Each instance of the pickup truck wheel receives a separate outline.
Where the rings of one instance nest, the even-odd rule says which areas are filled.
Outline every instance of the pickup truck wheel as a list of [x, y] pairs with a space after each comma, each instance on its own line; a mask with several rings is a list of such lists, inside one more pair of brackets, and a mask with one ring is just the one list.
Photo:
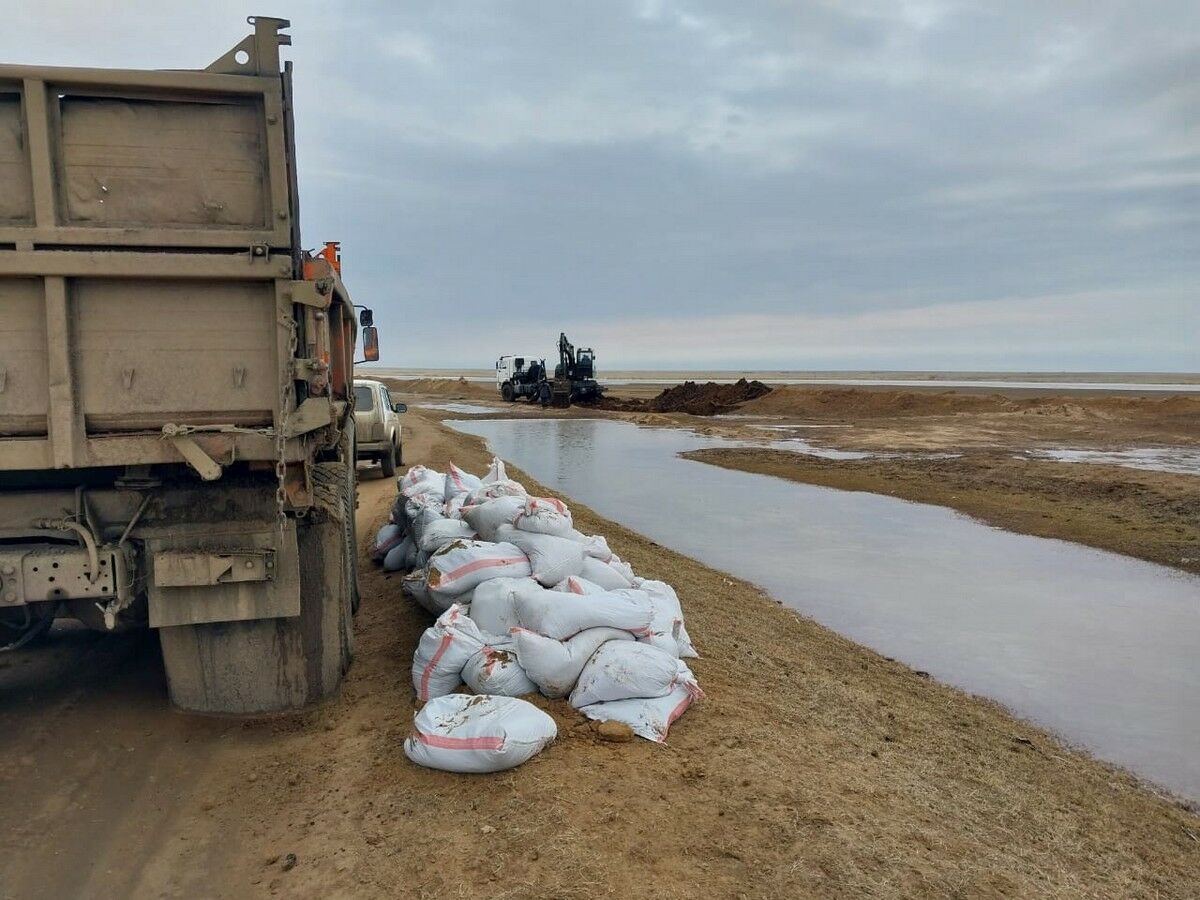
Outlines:
[[513, 402], [515, 398], [515, 394], [513, 386], [511, 382], [505, 382], [502, 386], [501, 391], [502, 399], [507, 402]]
[[380, 459], [381, 471], [383, 476], [389, 478], [395, 475], [397, 463], [397, 448], [393, 442], [383, 454]]
[[353, 478], [344, 462], [315, 463], [312, 470], [314, 508], [296, 524], [300, 573], [300, 615], [295, 617], [168, 627], [158, 630], [172, 703], [188, 711], [215, 714], [253, 714], [298, 710], [330, 697], [337, 689], [353, 655], [352, 604], [353, 562], [348, 550], [347, 516], [353, 517]]

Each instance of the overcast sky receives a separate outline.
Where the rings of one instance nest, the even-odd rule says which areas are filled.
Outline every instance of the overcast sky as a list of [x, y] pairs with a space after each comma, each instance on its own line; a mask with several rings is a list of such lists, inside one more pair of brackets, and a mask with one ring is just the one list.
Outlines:
[[247, 12], [290, 17], [298, 95], [299, 174], [305, 244], [342, 240], [345, 277], [357, 301], [375, 307], [388, 366], [489, 367], [501, 352], [552, 354], [559, 329], [597, 349], [600, 367], [1200, 370], [1200, 2], [858, 0], [774, 2], [453, 2], [322, 3], [128, 2], [44, 0], [11, 8], [0, 41], [3, 61], [136, 67], [202, 67], [241, 39]]

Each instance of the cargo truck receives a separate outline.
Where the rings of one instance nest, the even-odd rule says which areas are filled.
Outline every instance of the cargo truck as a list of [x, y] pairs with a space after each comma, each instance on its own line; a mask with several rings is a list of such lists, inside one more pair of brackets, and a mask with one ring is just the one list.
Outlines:
[[65, 616], [104, 632], [145, 626], [158, 631], [171, 699], [183, 709], [217, 713], [257, 713], [302, 708], [335, 691], [353, 653], [352, 612], [357, 603], [353, 356], [379, 357], [369, 309], [360, 320], [343, 282], [335, 244], [314, 255], [301, 250], [290, 63], [279, 65], [286, 20], [252, 16], [252, 33], [204, 70], [146, 71], [0, 65], [0, 646], [23, 645]]

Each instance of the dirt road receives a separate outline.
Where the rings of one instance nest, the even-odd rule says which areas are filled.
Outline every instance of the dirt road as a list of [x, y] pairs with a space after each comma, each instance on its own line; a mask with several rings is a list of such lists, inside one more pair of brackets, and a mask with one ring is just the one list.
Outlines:
[[[604, 743], [565, 702], [541, 703], [559, 722], [560, 740], [530, 764], [501, 776], [459, 776], [417, 769], [401, 753], [414, 707], [409, 671], [413, 646], [430, 619], [400, 598], [397, 580], [365, 564], [357, 660], [336, 700], [303, 715], [244, 723], [175, 715], [167, 707], [153, 637], [105, 639], [82, 633], [56, 633], [48, 645], [6, 658], [0, 672], [0, 749], [8, 762], [0, 785], [1, 897], [466, 897], [1089, 896], [1186, 897], [1200, 884], [1200, 819], [1122, 774], [1072, 751], [993, 706], [932, 682], [779, 607], [753, 587], [677, 555], [574, 504], [577, 526], [601, 534], [640, 572], [675, 583], [703, 657], [694, 666], [709, 697], [677, 723], [668, 746]], [[408, 461], [481, 467], [487, 459], [478, 441], [446, 430], [418, 412], [406, 418]], [[374, 477], [362, 486], [359, 519], [364, 541], [385, 514], [395, 485]]]

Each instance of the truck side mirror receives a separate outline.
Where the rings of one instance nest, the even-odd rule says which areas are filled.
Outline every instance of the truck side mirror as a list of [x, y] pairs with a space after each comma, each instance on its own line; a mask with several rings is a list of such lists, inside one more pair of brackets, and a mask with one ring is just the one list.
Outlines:
[[362, 308], [359, 318], [359, 323], [363, 328], [373, 326], [373, 311], [368, 308]]
[[406, 413], [408, 408], [406, 403], [400, 402], [396, 402], [393, 406], [394, 412], [399, 413]]
[[379, 361], [379, 352], [378, 335], [376, 327], [369, 325], [362, 328], [363, 349], [365, 361]]

